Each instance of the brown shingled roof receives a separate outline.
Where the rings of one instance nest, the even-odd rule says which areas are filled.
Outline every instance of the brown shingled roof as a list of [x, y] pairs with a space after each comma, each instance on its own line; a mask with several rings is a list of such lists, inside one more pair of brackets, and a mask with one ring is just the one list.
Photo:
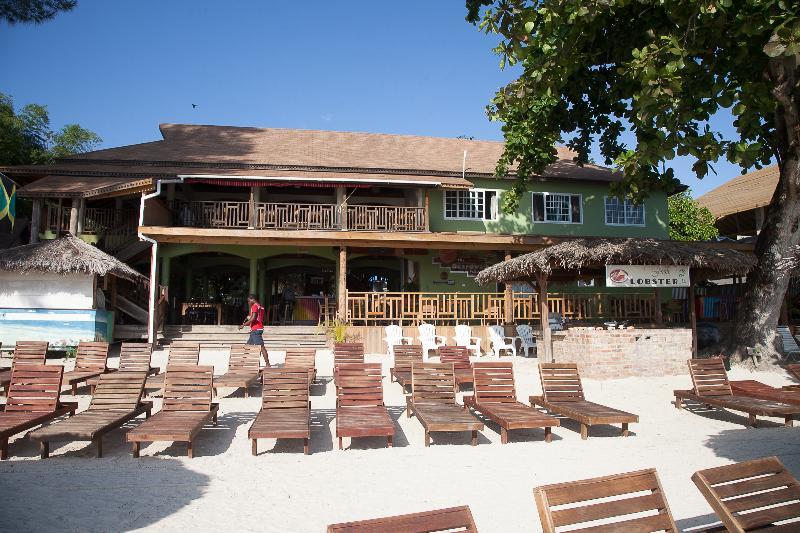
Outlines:
[[728, 181], [697, 198], [699, 204], [709, 209], [716, 219], [736, 213], [744, 212], [769, 205], [778, 183], [779, 175], [779, 166], [774, 165], [739, 176]]

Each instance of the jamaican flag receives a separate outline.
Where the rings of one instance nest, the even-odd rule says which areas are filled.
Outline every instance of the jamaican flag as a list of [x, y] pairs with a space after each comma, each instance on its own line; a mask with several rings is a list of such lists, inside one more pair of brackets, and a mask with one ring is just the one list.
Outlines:
[[0, 233], [10, 233], [14, 225], [16, 214], [16, 196], [17, 184], [0, 172]]

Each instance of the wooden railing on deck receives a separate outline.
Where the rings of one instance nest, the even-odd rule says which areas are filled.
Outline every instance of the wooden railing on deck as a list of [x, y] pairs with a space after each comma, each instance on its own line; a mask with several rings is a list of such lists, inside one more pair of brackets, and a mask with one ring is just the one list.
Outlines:
[[[504, 322], [505, 302], [503, 293], [486, 293], [380, 292], [348, 292], [348, 319], [354, 325], [417, 324], [424, 322], [443, 324], [467, 323], [496, 324]], [[655, 317], [655, 299], [653, 294], [632, 294], [595, 293], [591, 294], [549, 294], [548, 301], [550, 312], [560, 314], [567, 319], [592, 321], [607, 320], [623, 320], [652, 321]], [[514, 296], [514, 317], [517, 322], [538, 321], [540, 316], [537, 294], [519, 294]]]
[[295, 229], [305, 230], [312, 229], [327, 230], [340, 229], [340, 224], [336, 204], [308, 204], [286, 203], [258, 203], [256, 227], [263, 229], [275, 229], [284, 230]]
[[175, 208], [177, 219], [181, 226], [215, 228], [246, 228], [250, 225], [249, 208], [249, 202], [229, 201], [194, 201], [192, 202], [177, 202]]
[[347, 211], [348, 229], [356, 231], [414, 232], [420, 232], [425, 231], [426, 227], [425, 221], [426, 217], [425, 207], [407, 207], [364, 205], [349, 205]]

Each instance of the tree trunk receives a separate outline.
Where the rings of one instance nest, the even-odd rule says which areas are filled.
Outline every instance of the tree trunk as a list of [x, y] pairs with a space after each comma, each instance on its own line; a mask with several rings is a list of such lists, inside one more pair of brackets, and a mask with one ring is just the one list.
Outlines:
[[776, 333], [781, 305], [788, 287], [791, 274], [788, 270], [777, 268], [779, 261], [789, 256], [800, 241], [798, 226], [800, 220], [800, 90], [797, 86], [797, 71], [796, 58], [783, 57], [772, 59], [766, 76], [774, 85], [773, 94], [777, 101], [775, 116], [775, 141], [780, 173], [779, 181], [767, 211], [763, 227], [756, 241], [755, 252], [758, 259], [757, 265], [747, 277], [746, 289], [741, 301], [737, 323], [733, 336], [731, 349], [733, 360], [741, 360], [746, 354], [746, 347], [760, 347], [765, 359], [777, 360], [780, 356], [776, 352]]

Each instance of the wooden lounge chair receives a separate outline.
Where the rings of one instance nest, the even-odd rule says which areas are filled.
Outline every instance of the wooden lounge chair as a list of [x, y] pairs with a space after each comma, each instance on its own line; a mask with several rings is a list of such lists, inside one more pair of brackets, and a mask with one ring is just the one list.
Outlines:
[[739, 396], [745, 396], [792, 405], [800, 405], [800, 391], [792, 389], [776, 388], [755, 380], [742, 380], [738, 381], [731, 381], [730, 383], [733, 394]]
[[165, 378], [164, 401], [160, 411], [142, 424], [127, 433], [127, 441], [132, 443], [132, 457], [139, 457], [140, 442], [167, 441], [187, 443], [187, 456], [193, 458], [193, 441], [202, 428], [211, 420], [215, 426], [217, 422], [218, 404], [212, 402], [213, 366], [183, 365], [173, 365], [168, 367]]
[[89, 406], [86, 410], [68, 419], [48, 425], [30, 433], [28, 438], [40, 442], [41, 458], [49, 457], [49, 446], [51, 441], [73, 441], [78, 440], [95, 442], [97, 446], [97, 457], [102, 457], [102, 440], [105, 434], [142, 414], [149, 418], [153, 403], [140, 401], [147, 372], [120, 371], [104, 374], [100, 376]]
[[[620, 532], [626, 531], [645, 532], [657, 531], [678, 532], [655, 469], [649, 469], [640, 471], [543, 486], [534, 489], [534, 495], [544, 533], [554, 533], [568, 526], [573, 530]], [[600, 520], [605, 521], [599, 525], [589, 523]]]
[[636, 423], [640, 420], [637, 415], [585, 400], [582, 388], [581, 380], [576, 363], [540, 363], [539, 367], [543, 396], [530, 396], [531, 405], [540, 405], [552, 413], [577, 421], [581, 427], [581, 438], [585, 440], [588, 436], [588, 431], [591, 426], [603, 424], [622, 424], [621, 436], [628, 436], [628, 428], [630, 423]]
[[77, 348], [75, 363], [73, 370], [63, 374], [63, 384], [71, 386], [71, 391], [74, 397], [77, 393], [78, 384], [87, 382], [90, 378], [95, 378], [107, 372], [107, 362], [109, 347], [108, 342], [89, 342], [81, 341]]
[[542, 413], [535, 408], [517, 401], [512, 362], [485, 362], [473, 364], [474, 382], [474, 396], [464, 396], [464, 405], [478, 411], [501, 427], [501, 443], [508, 443], [508, 430], [528, 428], [544, 428], [545, 442], [552, 442], [551, 428], [559, 426], [561, 422], [556, 418]]
[[469, 357], [470, 350], [464, 346], [440, 346], [438, 349], [439, 358], [441, 363], [453, 364], [455, 372], [456, 385], [469, 384], [473, 382], [473, 377], [472, 366]]
[[800, 506], [797, 502], [800, 498], [800, 483], [787, 470], [777, 457], [769, 457], [698, 471], [691, 478], [729, 532], [759, 531], [792, 532], [800, 530]]
[[[189, 365], [198, 365], [199, 361], [200, 343], [187, 341], [176, 341], [169, 345], [168, 352], [167, 367], [174, 365], [178, 365], [182, 366]], [[145, 391], [158, 391], [164, 388], [165, 373], [162, 373], [148, 377], [145, 387]]]
[[338, 367], [336, 371], [337, 391], [336, 424], [336, 435], [339, 441], [339, 450], [343, 449], [343, 437], [350, 437], [383, 436], [387, 437], [387, 446], [392, 447], [395, 430], [394, 425], [383, 402], [382, 373], [382, 365], [378, 363], [350, 363]]
[[470, 510], [469, 506], [463, 506], [410, 514], [328, 525], [326, 533], [432, 533], [441, 532], [464, 533], [477, 533], [477, 528]]
[[749, 422], [752, 427], [757, 427], [757, 416], [766, 416], [783, 418], [786, 426], [792, 426], [793, 419], [800, 414], [800, 406], [794, 406], [778, 402], [733, 394], [724, 365], [723, 359], [719, 357], [704, 359], [690, 359], [688, 362], [694, 390], [674, 390], [676, 409], [682, 409], [683, 401], [687, 400], [710, 406], [747, 413], [749, 417]]
[[365, 352], [363, 343], [334, 343], [334, 365], [345, 363], [364, 363], [364, 358]]
[[[122, 342], [120, 349], [118, 368], [109, 368], [106, 373], [121, 371], [138, 372], [145, 372], [148, 376], [158, 374], [161, 368], [151, 366], [151, 360], [152, 350], [149, 344], [138, 342]], [[86, 383], [91, 387], [93, 393], [95, 388], [99, 381], [99, 377], [87, 379]]]
[[395, 345], [393, 349], [394, 353], [394, 366], [390, 370], [390, 378], [397, 382], [403, 387], [403, 391], [406, 392], [406, 388], [411, 386], [412, 377], [411, 376], [412, 366], [415, 364], [422, 364], [423, 360], [422, 345], [403, 344], [401, 345]]
[[249, 397], [249, 387], [253, 385], [258, 379], [260, 374], [260, 363], [261, 345], [236, 344], [232, 344], [230, 348], [228, 371], [224, 374], [215, 378], [213, 385], [213, 394], [217, 395], [217, 389], [221, 387], [228, 387], [236, 389], [243, 388], [245, 397]]
[[257, 438], [280, 438], [303, 439], [305, 455], [309, 455], [310, 425], [310, 408], [309, 391], [310, 379], [308, 371], [305, 367], [294, 368], [285, 367], [281, 368], [268, 368], [263, 370], [262, 407], [247, 433], [252, 442], [252, 454], [257, 456]]
[[78, 407], [77, 402], [63, 403], [59, 400], [62, 379], [63, 367], [59, 365], [45, 365], [23, 364], [13, 366], [7, 402], [0, 411], [0, 459], [5, 460], [8, 456], [8, 442], [11, 437], [21, 432], [66, 414], [72, 415]]
[[[790, 364], [786, 366], [786, 370], [797, 380], [800, 381], [800, 364]], [[789, 390], [800, 391], [800, 385], [796, 384], [795, 385], [791, 385], [783, 387], [784, 389]]]
[[[12, 367], [19, 364], [29, 364], [44, 365], [46, 361], [46, 353], [49, 346], [49, 342], [31, 341], [17, 341], [12, 359]], [[0, 385], [3, 389], [6, 397], [8, 396], [10, 379], [11, 379], [11, 369], [0, 371]]]
[[407, 399], [407, 416], [415, 414], [422, 424], [425, 430], [425, 447], [430, 446], [430, 432], [456, 432], [467, 431], [471, 432], [471, 444], [476, 447], [478, 431], [484, 429], [484, 424], [468, 411], [456, 403], [455, 393], [456, 387], [453, 365], [444, 363], [426, 363], [414, 365], [412, 369], [412, 393]]
[[289, 368], [306, 368], [308, 372], [309, 382], [313, 384], [316, 380], [316, 348], [294, 348], [290, 347], [285, 349], [286, 356], [285, 357], [284, 367]]

